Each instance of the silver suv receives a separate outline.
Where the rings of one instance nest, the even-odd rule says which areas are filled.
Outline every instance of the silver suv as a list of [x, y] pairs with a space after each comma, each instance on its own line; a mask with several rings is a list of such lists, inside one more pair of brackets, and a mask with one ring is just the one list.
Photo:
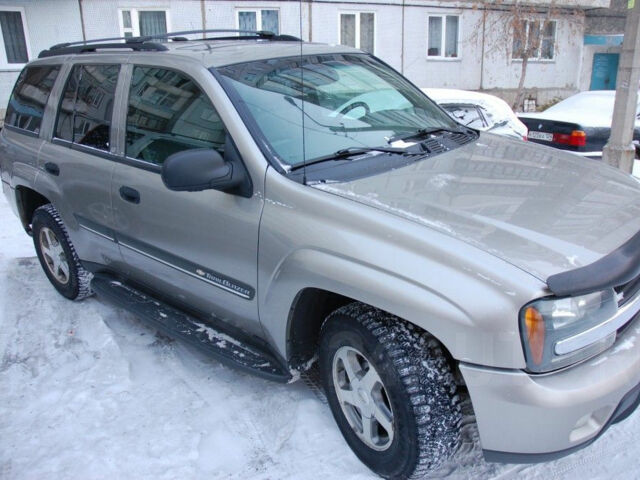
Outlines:
[[45, 274], [62, 296], [77, 300], [95, 293], [225, 362], [277, 381], [291, 382], [316, 362], [333, 415], [348, 444], [366, 465], [387, 479], [417, 477], [452, 455], [460, 441], [461, 397], [470, 396], [486, 458], [493, 461], [528, 462], [556, 458], [591, 443], [612, 424], [628, 416], [640, 402], [640, 293], [640, 184], [633, 178], [603, 164], [549, 148], [479, 132], [459, 124], [398, 73], [375, 57], [347, 47], [312, 44], [263, 32], [232, 32], [230, 36], [188, 41], [189, 31], [164, 36], [58, 45], [41, 53], [21, 74], [12, 94], [0, 140], [2, 188], [33, 242]]

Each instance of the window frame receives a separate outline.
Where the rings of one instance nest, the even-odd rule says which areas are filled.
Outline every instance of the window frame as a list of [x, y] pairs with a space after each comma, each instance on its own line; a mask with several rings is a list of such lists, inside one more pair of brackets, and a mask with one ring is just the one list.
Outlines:
[[[18, 86], [18, 80], [24, 71], [28, 68], [50, 67], [59, 69], [55, 80], [50, 90], [45, 104], [43, 110], [43, 114], [41, 120], [41, 126], [38, 132], [29, 130], [4, 122], [3, 123], [2, 128], [20, 133], [26, 135], [38, 138], [44, 133], [45, 129], [43, 128], [45, 117], [48, 113], [49, 106], [52, 99], [52, 93], [56, 90], [58, 82], [60, 82], [61, 76], [64, 76], [64, 63], [47, 63], [43, 64], [40, 64], [25, 66], [21, 71], [12, 88], [9, 96], [9, 100], [14, 97], [14, 95]], [[53, 112], [57, 116], [57, 110]], [[8, 106], [6, 111], [8, 111]]]
[[[536, 57], [530, 56], [527, 60], [528, 62], [545, 63], [552, 63], [556, 61], [558, 23], [557, 19], [542, 19], [529, 18], [521, 20], [526, 24], [525, 31], [526, 29], [525, 40], [525, 49], [529, 42], [529, 32], [531, 23], [535, 22], [539, 22], [540, 44], [538, 47], [538, 54]], [[553, 32], [553, 56], [550, 58], [541, 58], [542, 48], [542, 43], [544, 39], [543, 31], [546, 22], [555, 24]], [[513, 45], [515, 42], [515, 32], [511, 40], [511, 58], [512, 62], [523, 62], [522, 57], [514, 56]]]
[[136, 67], [145, 68], [153, 68], [166, 70], [174, 72], [190, 80], [201, 92], [209, 101], [216, 112], [220, 117], [222, 123], [225, 129], [226, 135], [233, 141], [233, 137], [223, 118], [219, 114], [219, 110], [212, 98], [198, 81], [191, 75], [183, 70], [160, 63], [132, 63], [127, 65], [128, 69], [127, 73], [125, 89], [125, 94], [121, 100], [123, 102], [121, 115], [118, 121], [121, 125], [121, 130], [122, 154], [121, 158], [123, 162], [131, 166], [140, 168], [151, 172], [160, 173], [162, 169], [162, 165], [152, 163], [148, 161], [127, 155], [127, 148], [126, 141], [128, 122], [128, 111], [132, 86], [133, 88], [133, 72]]
[[[160, 11], [164, 12], [167, 32], [171, 32], [171, 26], [170, 9], [168, 8], [152, 7], [122, 7], [118, 9], [118, 21], [120, 36], [124, 38], [126, 33], [131, 33], [133, 38], [141, 35], [139, 21], [139, 12], [145, 11], [160, 12]], [[131, 16], [131, 27], [124, 28], [123, 11], [129, 11]]]
[[20, 12], [25, 40], [25, 44], [27, 52], [27, 62], [23, 63], [8, 63], [7, 55], [3, 37], [0, 31], [0, 71], [20, 71], [25, 67], [32, 57], [30, 42], [30, 37], [26, 20], [26, 16], [24, 7], [16, 6], [10, 6], [0, 5], [0, 12]]
[[[449, 111], [448, 107], [467, 108], [471, 108], [475, 109], [478, 114], [478, 117], [482, 123], [484, 129], [491, 127], [491, 123], [487, 117], [487, 112], [484, 107], [478, 104], [473, 103], [469, 102], [447, 102], [447, 103], [438, 104], [449, 113], [458, 123], [462, 123], [458, 119], [453, 117]], [[471, 128], [479, 128], [477, 127], [468, 127]]]
[[353, 15], [356, 17], [355, 28], [355, 48], [361, 49], [361, 41], [360, 37], [361, 27], [361, 14], [373, 14], [373, 52], [364, 52], [372, 55], [376, 55], [377, 49], [377, 12], [372, 10], [338, 10], [338, 16], [337, 28], [338, 32], [338, 44], [343, 46], [342, 39], [341, 19], [342, 15]]
[[[426, 21], [426, 56], [427, 60], [450, 61], [460, 61], [462, 58], [460, 50], [461, 43], [462, 19], [462, 13], [433, 13], [435, 14], [428, 13]], [[430, 18], [441, 18], [441, 55], [429, 55], [429, 28]], [[444, 54], [446, 50], [446, 17], [457, 17], [458, 25], [457, 31], [456, 56], [445, 56]]]
[[240, 22], [239, 13], [256, 13], [256, 27], [258, 31], [264, 30], [262, 27], [262, 10], [275, 10], [278, 14], [278, 33], [281, 32], [281, 15], [280, 8], [276, 7], [235, 7], [235, 25], [236, 29], [240, 29]]

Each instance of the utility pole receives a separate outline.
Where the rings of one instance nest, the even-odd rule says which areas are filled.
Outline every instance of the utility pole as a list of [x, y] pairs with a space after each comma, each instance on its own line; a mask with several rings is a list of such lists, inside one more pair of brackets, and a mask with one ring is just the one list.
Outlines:
[[632, 172], [635, 153], [635, 148], [632, 142], [636, 118], [638, 91], [640, 80], [640, 0], [628, 0], [629, 9], [627, 11], [625, 29], [619, 68], [618, 69], [614, 110], [610, 138], [603, 151], [604, 160], [609, 164], [629, 173]]

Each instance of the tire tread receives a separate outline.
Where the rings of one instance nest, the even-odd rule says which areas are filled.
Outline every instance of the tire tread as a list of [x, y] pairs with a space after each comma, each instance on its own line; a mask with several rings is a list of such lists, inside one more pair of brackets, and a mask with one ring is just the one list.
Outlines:
[[409, 397], [412, 411], [418, 431], [416, 440], [419, 448], [415, 469], [402, 478], [414, 479], [422, 477], [452, 455], [459, 446], [462, 416], [456, 380], [440, 343], [431, 335], [406, 321], [374, 307], [358, 302], [342, 306], [328, 317], [325, 323], [335, 315], [343, 315], [354, 319], [376, 339], [387, 357], [392, 363]]
[[74, 246], [70, 239], [66, 228], [56, 208], [50, 203], [38, 207], [34, 212], [34, 216], [41, 212], [51, 217], [62, 232], [64, 236], [63, 240], [66, 242], [72, 255], [70, 262], [70, 266], [76, 270], [78, 282], [78, 295], [72, 300], [78, 301], [91, 296], [95, 293], [91, 290], [91, 282], [93, 275], [82, 266]]

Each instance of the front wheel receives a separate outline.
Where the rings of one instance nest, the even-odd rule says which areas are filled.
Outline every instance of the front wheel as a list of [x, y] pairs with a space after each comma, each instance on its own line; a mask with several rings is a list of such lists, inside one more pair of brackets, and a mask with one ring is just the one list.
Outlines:
[[401, 319], [364, 304], [354, 303], [336, 310], [328, 317], [322, 329], [319, 354], [321, 376], [333, 415], [347, 442], [359, 458], [373, 471], [385, 478], [401, 479], [416, 478], [439, 465], [454, 453], [459, 443], [461, 414], [455, 379], [441, 346], [433, 337]]

